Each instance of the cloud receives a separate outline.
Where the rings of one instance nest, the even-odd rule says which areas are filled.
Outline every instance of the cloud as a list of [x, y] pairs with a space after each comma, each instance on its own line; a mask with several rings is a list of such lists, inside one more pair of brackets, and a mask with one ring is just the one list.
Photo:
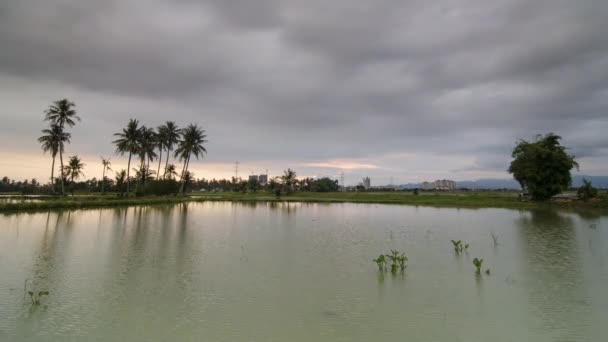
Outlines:
[[368, 170], [379, 169], [380, 167], [376, 165], [354, 161], [336, 160], [331, 161], [321, 162], [304, 163], [300, 165], [307, 167], [322, 168], [338, 169], [347, 170]]
[[[154, 127], [169, 119], [184, 125], [195, 121], [206, 128], [209, 139], [208, 154], [198, 165], [198, 175], [208, 177], [229, 174], [229, 164], [238, 160], [257, 169], [280, 169], [299, 165], [306, 174], [321, 173], [344, 160], [378, 167], [358, 169], [379, 179], [408, 181], [429, 174], [455, 178], [495, 175], [508, 177], [503, 167], [510, 161], [510, 150], [517, 138], [533, 138], [537, 133], [556, 132], [581, 160], [581, 168], [608, 174], [608, 145], [606, 138], [608, 103], [608, 36], [603, 33], [608, 10], [606, 1], [525, 0], [379, 1], [213, 0], [133, 0], [93, 2], [70, 0], [25, 0], [0, 3], [0, 118], [0, 144], [32, 158], [45, 159], [34, 140], [42, 127], [42, 111], [54, 100], [65, 96], [76, 102], [84, 122], [74, 128], [70, 152], [93, 156], [112, 154], [111, 136], [133, 116]], [[19, 167], [11, 167], [7, 173], [19, 177]], [[426, 164], [412, 167], [413, 158]], [[217, 165], [224, 165], [228, 170], [220, 172]]]

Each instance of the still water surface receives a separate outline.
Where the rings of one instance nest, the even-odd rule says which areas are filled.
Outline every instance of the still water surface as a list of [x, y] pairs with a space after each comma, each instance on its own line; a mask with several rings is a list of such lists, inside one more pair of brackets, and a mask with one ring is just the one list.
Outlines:
[[[605, 341], [608, 331], [608, 213], [574, 213], [496, 209], [462, 210], [362, 204], [243, 204], [223, 202], [207, 202], [168, 206], [0, 215], [0, 341], [439, 341]], [[410, 260], [406, 273], [395, 275], [379, 273], [371, 259], [394, 248], [405, 251]], [[29, 296], [24, 296], [24, 282], [28, 279], [28, 289], [51, 292], [38, 306], [31, 306]], [[491, 267], [491, 275], [476, 276], [471, 261], [475, 257], [484, 258], [484, 268]], [[456, 256], [449, 239], [470, 241], [469, 252]], [[499, 238], [495, 246], [491, 233]]]

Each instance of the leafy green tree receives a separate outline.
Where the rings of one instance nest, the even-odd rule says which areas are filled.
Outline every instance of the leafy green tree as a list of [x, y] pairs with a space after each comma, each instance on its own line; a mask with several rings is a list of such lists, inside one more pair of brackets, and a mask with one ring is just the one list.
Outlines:
[[116, 145], [116, 153], [123, 155], [127, 152], [129, 156], [128, 159], [127, 174], [126, 178], [127, 182], [127, 196], [130, 192], [130, 166], [132, 155], [139, 153], [139, 149], [140, 133], [139, 124], [138, 120], [134, 119], [130, 119], [130, 120], [126, 127], [120, 132], [113, 135], [119, 138], [112, 143]]
[[248, 190], [252, 192], [256, 192], [258, 191], [260, 187], [260, 183], [257, 179], [253, 178], [247, 181], [247, 186]]
[[535, 141], [531, 142], [524, 140], [519, 140], [512, 153], [513, 160], [508, 170], [520, 184], [524, 190], [528, 191], [534, 200], [543, 200], [548, 199], [568, 188], [571, 183], [571, 170], [578, 167], [574, 157], [566, 152], [566, 148], [560, 144], [561, 137], [553, 133], [549, 133], [544, 136], [538, 135]]
[[597, 197], [598, 193], [598, 190], [592, 186], [592, 183], [586, 179], [583, 179], [583, 185], [577, 189], [577, 197], [585, 202], [593, 198]]
[[[75, 125], [75, 120], [80, 122], [80, 117], [77, 115], [74, 102], [72, 102], [66, 99], [62, 99], [52, 103], [50, 107], [45, 112], [45, 120], [48, 121], [53, 125], [57, 125], [62, 133], [66, 125], [72, 127]], [[60, 167], [62, 171], [64, 170], [63, 157], [63, 149], [59, 149], [60, 161]], [[62, 195], [65, 196], [65, 190], [63, 174], [61, 179]]]
[[42, 146], [43, 152], [50, 152], [52, 159], [51, 183], [53, 191], [55, 190], [54, 183], [54, 173], [56, 156], [59, 151], [63, 152], [64, 148], [64, 143], [69, 143], [70, 139], [70, 133], [63, 132], [63, 131], [58, 125], [54, 124], [49, 128], [42, 130], [43, 135], [38, 138], [38, 142], [40, 142]]
[[101, 157], [102, 164], [103, 168], [102, 177], [102, 191], [101, 189], [102, 194], [104, 193], [106, 180], [106, 171], [112, 171], [111, 166], [111, 162], [109, 158], [107, 158]]
[[294, 191], [297, 180], [296, 172], [288, 168], [281, 177], [281, 181], [285, 189], [284, 189], [287, 194], [288, 194]]
[[184, 162], [184, 164], [181, 175], [181, 187], [180, 192], [183, 193], [185, 189], [185, 176], [188, 171], [189, 164], [192, 154], [198, 159], [204, 155], [207, 152], [204, 146], [206, 136], [204, 130], [193, 124], [190, 124], [189, 126], [181, 131], [181, 139], [175, 151], [175, 156]]

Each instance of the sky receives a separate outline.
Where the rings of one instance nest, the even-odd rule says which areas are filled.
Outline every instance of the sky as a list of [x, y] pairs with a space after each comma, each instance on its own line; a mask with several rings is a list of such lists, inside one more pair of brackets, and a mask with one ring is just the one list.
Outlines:
[[539, 133], [556, 132], [579, 161], [581, 174], [608, 176], [608, 36], [606, 29], [608, 0], [437, 0], [281, 0], [114, 0], [98, 1], [60, 0], [0, 0], [0, 177], [49, 179], [52, 157], [44, 154], [36, 140], [46, 125], [43, 112], [54, 101], [65, 97], [76, 103], [81, 122], [71, 129], [72, 143], [66, 147], [66, 156], [77, 154], [84, 160], [86, 178], [101, 177], [100, 156], [112, 157], [113, 170], [126, 169], [126, 158], [116, 154], [112, 134], [121, 130], [132, 117], [153, 128], [171, 119], [181, 126], [196, 122], [206, 130], [208, 154], [189, 166], [197, 178], [223, 178], [235, 175], [235, 161], [239, 161], [239, 176], [268, 171], [272, 177], [291, 167], [301, 176], [337, 176], [343, 172], [346, 184], [355, 184], [368, 175], [374, 184], [401, 183], [440, 179], [507, 178], [511, 151], [518, 138], [533, 139]]

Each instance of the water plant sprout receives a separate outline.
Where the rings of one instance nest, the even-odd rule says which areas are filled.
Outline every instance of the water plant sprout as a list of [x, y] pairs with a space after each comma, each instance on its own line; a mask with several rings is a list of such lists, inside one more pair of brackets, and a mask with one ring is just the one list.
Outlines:
[[386, 260], [385, 255], [381, 254], [378, 258], [372, 260], [377, 263], [378, 266], [380, 271], [385, 271], [386, 269]]
[[[481, 268], [483, 263], [483, 259], [474, 258], [473, 261], [473, 263], [476, 268], [476, 273], [479, 274], [481, 273]], [[488, 273], [489, 270], [485, 272]]]
[[386, 271], [387, 269], [386, 265], [389, 260], [390, 262], [390, 267], [391, 273], [395, 274], [399, 269], [404, 272], [408, 259], [405, 255], [405, 253], [400, 252], [397, 250], [391, 249], [390, 254], [382, 254], [377, 258], [372, 260], [377, 264], [380, 271]]
[[450, 240], [452, 243], [456, 253], [460, 253], [466, 250], [468, 250], [469, 246], [469, 244], [467, 243], [463, 245], [462, 241], [460, 240]]

